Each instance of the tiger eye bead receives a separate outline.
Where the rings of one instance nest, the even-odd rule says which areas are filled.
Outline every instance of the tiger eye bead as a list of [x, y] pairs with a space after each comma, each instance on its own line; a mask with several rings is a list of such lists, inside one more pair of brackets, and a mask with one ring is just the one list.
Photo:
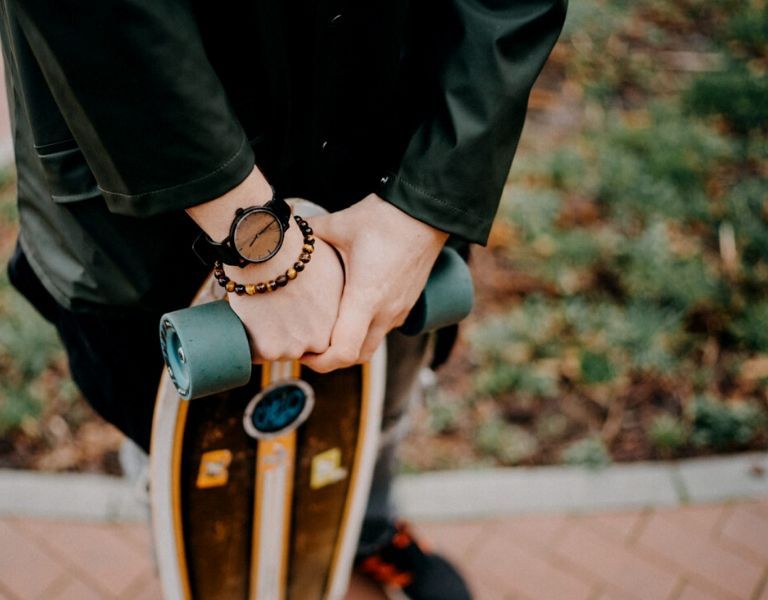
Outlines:
[[284, 287], [288, 284], [288, 279], [286, 275], [281, 275], [277, 277], [275, 281], [278, 287]]
[[257, 293], [261, 294], [265, 293], [269, 290], [268, 289], [266, 284], [262, 282], [256, 284], [256, 289]]
[[293, 268], [298, 272], [300, 272], [304, 270], [304, 265], [302, 262], [298, 262], [298, 261], [294, 264]]
[[246, 284], [245, 289], [246, 293], [251, 296], [256, 294], [256, 285], [254, 284]]
[[302, 232], [303, 232], [305, 236], [309, 236], [314, 234], [313, 230], [310, 226], [306, 225], [308, 226], [302, 228]]
[[303, 263], [308, 263], [311, 259], [311, 255], [307, 253], [303, 253], [299, 256], [299, 260]]
[[289, 268], [286, 272], [286, 276], [289, 280], [293, 280], [296, 279], [297, 275], [298, 274], [296, 269], [294, 268]]
[[315, 250], [313, 246], [309, 244], [304, 244], [303, 247], [304, 252], [307, 253], [311, 254]]
[[236, 284], [235, 287], [235, 292], [239, 295], [241, 295], [245, 293], [245, 286], [242, 284]]
[[275, 291], [277, 288], [278, 287], [276, 282], [275, 280], [271, 280], [267, 282], [267, 286], [270, 292], [271, 291]]
[[234, 292], [236, 286], [235, 282], [230, 280], [226, 283], [225, 288], [227, 292]]
[[314, 236], [310, 235], [309, 235], [304, 238], [304, 243], [307, 244], [314, 245], [315, 241], [315, 240]]

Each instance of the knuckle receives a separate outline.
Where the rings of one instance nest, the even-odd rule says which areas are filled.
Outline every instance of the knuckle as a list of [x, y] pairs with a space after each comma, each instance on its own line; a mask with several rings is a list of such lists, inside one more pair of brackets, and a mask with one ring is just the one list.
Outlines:
[[293, 360], [300, 358], [304, 354], [306, 350], [305, 346], [298, 344], [291, 344], [287, 349], [282, 358]]
[[329, 347], [329, 341], [327, 340], [318, 339], [310, 343], [307, 348], [307, 352], [318, 354], [324, 353]]
[[258, 355], [261, 359], [267, 362], [277, 361], [280, 355], [275, 350], [271, 348], [265, 349], [259, 349]]

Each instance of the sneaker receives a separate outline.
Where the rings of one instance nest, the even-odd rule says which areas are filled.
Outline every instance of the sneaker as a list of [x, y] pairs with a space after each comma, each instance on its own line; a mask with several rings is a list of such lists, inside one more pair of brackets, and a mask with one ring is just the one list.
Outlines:
[[356, 570], [381, 585], [388, 596], [394, 600], [471, 600], [471, 595], [466, 584], [460, 574], [449, 562], [439, 555], [430, 552], [416, 541], [405, 523], [398, 523], [394, 526], [391, 538], [375, 552], [358, 558], [356, 562]]

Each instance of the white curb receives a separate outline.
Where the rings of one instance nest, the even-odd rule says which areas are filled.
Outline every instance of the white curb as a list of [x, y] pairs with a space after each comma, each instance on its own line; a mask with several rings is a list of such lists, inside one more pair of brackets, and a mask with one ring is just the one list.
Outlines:
[[[507, 516], [526, 513], [562, 511], [578, 512], [681, 505], [692, 502], [706, 502], [768, 497], [768, 453], [761, 452], [723, 457], [702, 458], [668, 463], [639, 463], [611, 466], [596, 472], [577, 467], [509, 468], [437, 472], [401, 476], [395, 481], [394, 495], [403, 517], [422, 520], [448, 520]], [[147, 519], [146, 493], [141, 478], [134, 482], [114, 477], [88, 474], [51, 474], [23, 471], [0, 470], [0, 517], [36, 517], [107, 521], [134, 521]]]

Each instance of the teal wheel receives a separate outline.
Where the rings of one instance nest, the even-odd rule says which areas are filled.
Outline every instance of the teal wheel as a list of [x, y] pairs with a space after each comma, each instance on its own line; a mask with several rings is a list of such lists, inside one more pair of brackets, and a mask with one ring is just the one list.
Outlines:
[[439, 255], [431, 272], [424, 290], [400, 330], [405, 335], [414, 335], [435, 330], [461, 321], [471, 312], [474, 301], [474, 289], [472, 279], [467, 264], [453, 248], [445, 247]]
[[161, 347], [169, 374], [181, 397], [188, 400], [213, 394], [245, 385], [250, 380], [252, 363], [249, 343], [244, 327], [227, 302], [217, 301], [165, 314], [160, 320], [160, 331]]

